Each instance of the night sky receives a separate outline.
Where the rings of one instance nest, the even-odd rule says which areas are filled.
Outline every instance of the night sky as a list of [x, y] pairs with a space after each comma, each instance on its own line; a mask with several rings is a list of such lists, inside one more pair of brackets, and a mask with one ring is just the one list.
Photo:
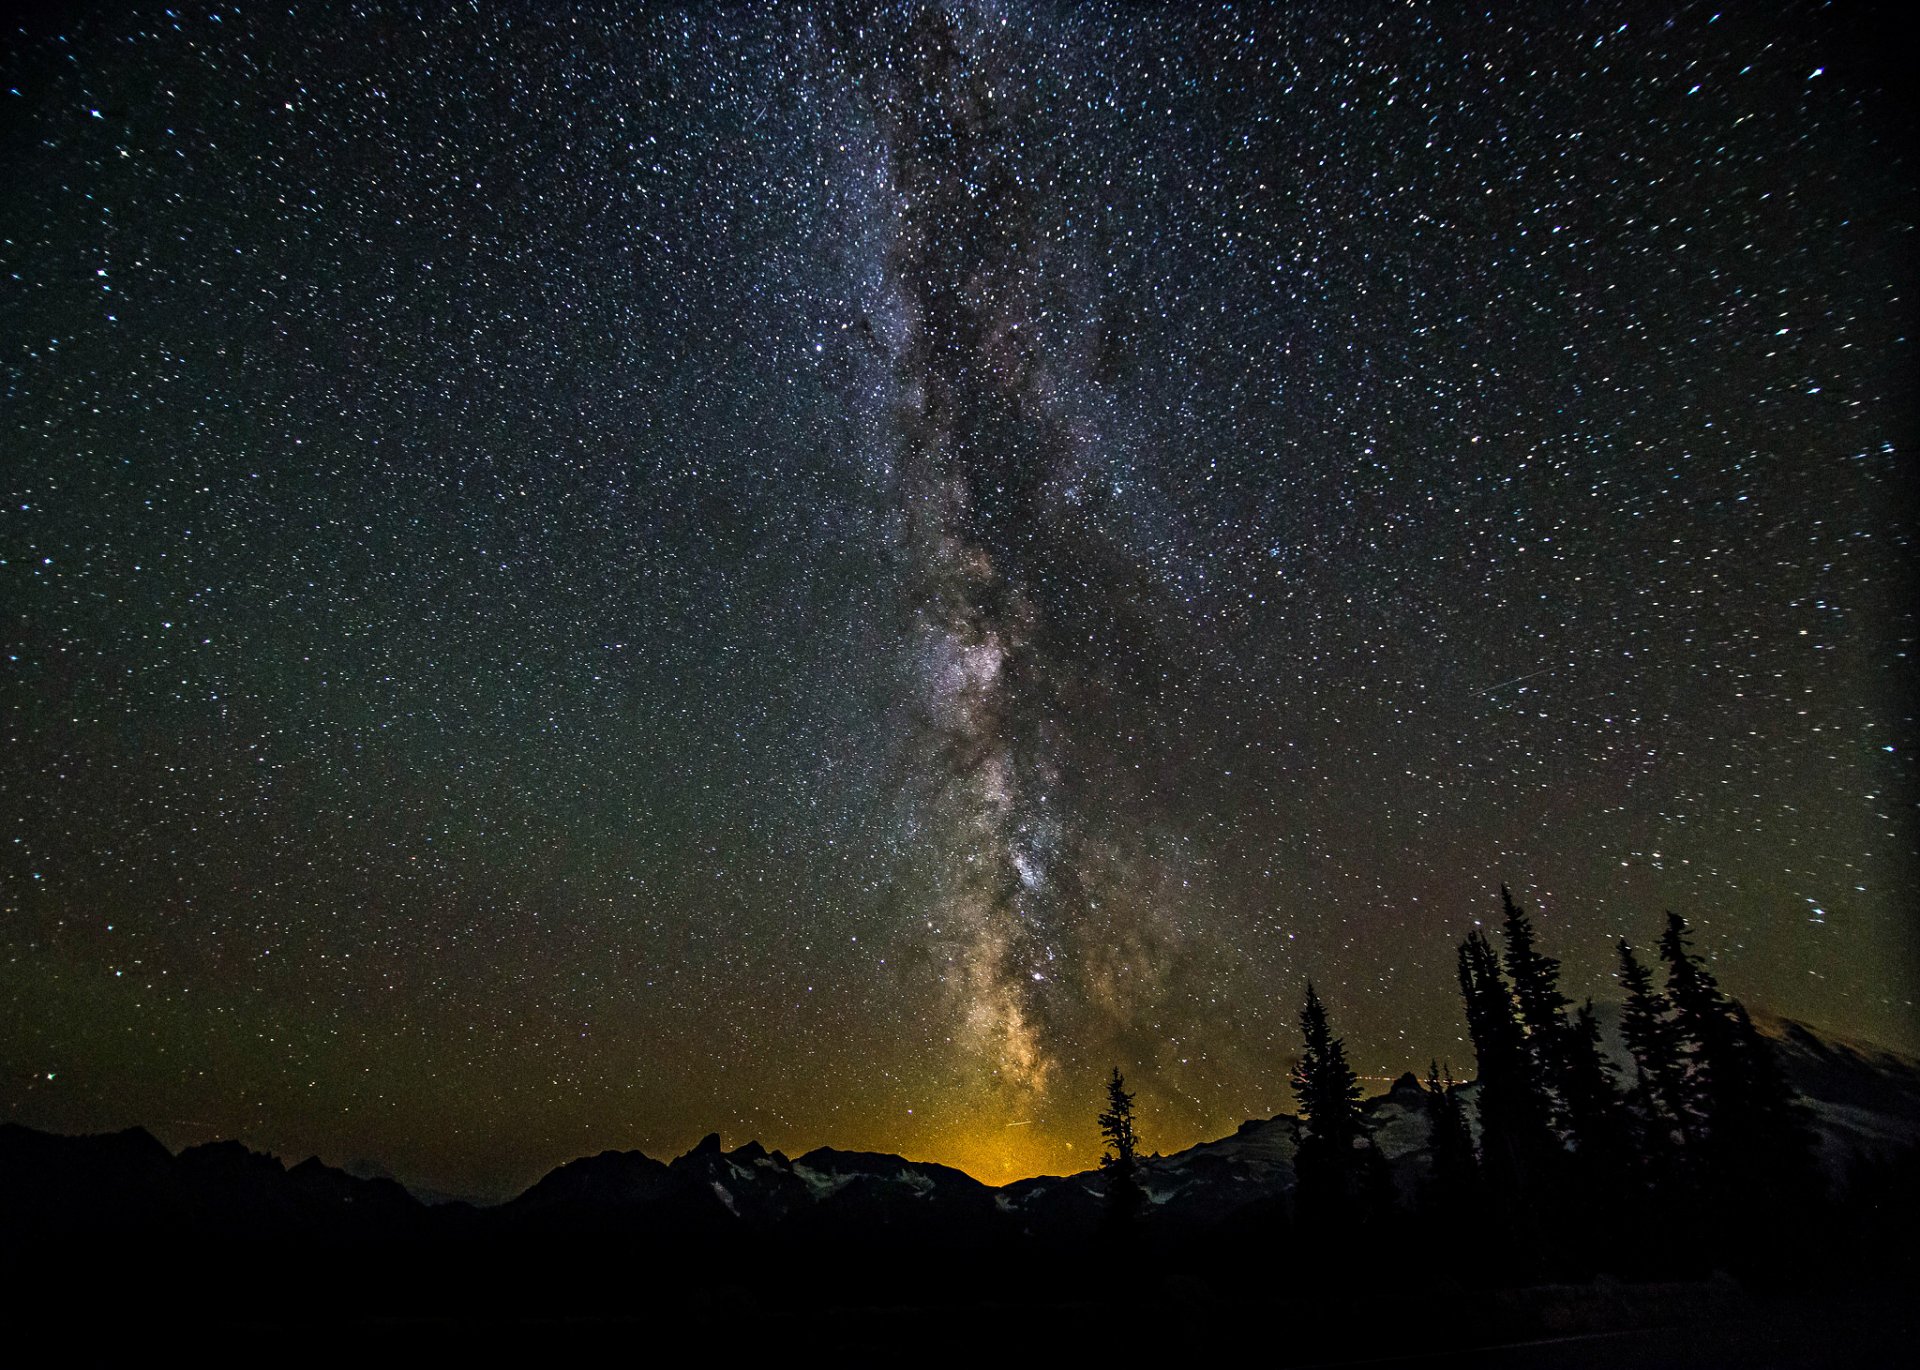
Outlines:
[[1910, 459], [1915, 193], [1892, 27], [1853, 6], [1634, 4], [1087, 7], [950, 2], [888, 7], [225, 6], [41, 12], [8, 32], [0, 65], [0, 724], [0, 1117], [67, 1131], [144, 1124], [175, 1146], [221, 1135], [489, 1195], [606, 1146], [674, 1154], [700, 1137], [897, 1151], [998, 1178], [1091, 1164], [1102, 1077], [1117, 1062], [1138, 1089], [1146, 1145], [1168, 1151], [1282, 1109], [1309, 975], [1363, 1072], [1472, 1066], [1453, 979], [1453, 947], [1511, 882], [1580, 996], [1611, 993], [1612, 942], [1686, 913], [1723, 984], [1753, 1005], [1916, 1050]]

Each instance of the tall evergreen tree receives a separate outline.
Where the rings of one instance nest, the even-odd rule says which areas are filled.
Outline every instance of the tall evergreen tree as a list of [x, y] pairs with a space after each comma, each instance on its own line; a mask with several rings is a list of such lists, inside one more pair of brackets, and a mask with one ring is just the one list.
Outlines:
[[1507, 885], [1499, 887], [1503, 906], [1504, 964], [1511, 981], [1520, 1018], [1530, 1037], [1542, 1045], [1554, 1041], [1566, 1025], [1565, 1011], [1571, 1004], [1558, 989], [1559, 961], [1538, 951], [1532, 922], [1525, 910], [1516, 904]]
[[1716, 1077], [1728, 1067], [1734, 1051], [1734, 1022], [1731, 1010], [1714, 977], [1691, 948], [1686, 921], [1669, 910], [1666, 927], [1659, 941], [1660, 956], [1668, 968], [1665, 995], [1671, 1009], [1670, 1023], [1681, 1070], [1679, 1089], [1682, 1116], [1698, 1124], [1698, 1130], [1711, 1132], [1716, 1097], [1722, 1082]]
[[1682, 1083], [1683, 1067], [1665, 996], [1656, 989], [1650, 972], [1624, 938], [1617, 943], [1621, 966], [1619, 979], [1625, 993], [1621, 1016], [1621, 1033], [1636, 1066], [1634, 1099], [1647, 1125], [1649, 1149], [1668, 1149], [1689, 1126]]
[[1670, 911], [1659, 949], [1668, 967], [1667, 997], [1672, 1006], [1672, 1026], [1686, 1074], [1682, 1091], [1696, 1128], [1694, 1144], [1710, 1197], [1720, 1203], [1722, 1220], [1735, 1210], [1750, 1210], [1761, 1195], [1806, 1195], [1818, 1182], [1812, 1159], [1812, 1138], [1801, 1107], [1779, 1067], [1771, 1044], [1754, 1026], [1744, 1006], [1724, 993], [1702, 959], [1693, 952], [1685, 919]]
[[1291, 1072], [1291, 1086], [1303, 1118], [1313, 1135], [1348, 1149], [1365, 1131], [1365, 1122], [1358, 1105], [1360, 1094], [1357, 1076], [1346, 1059], [1343, 1041], [1331, 1032], [1329, 1019], [1313, 985], [1309, 981], [1300, 1020], [1304, 1042], [1303, 1055]]
[[1513, 899], [1508, 886], [1501, 884], [1500, 893], [1503, 909], [1504, 965], [1513, 987], [1513, 997], [1525, 1038], [1532, 1085], [1546, 1114], [1563, 1130], [1571, 1129], [1564, 1076], [1568, 1068], [1568, 1001], [1558, 988], [1560, 962], [1538, 950], [1531, 918]]
[[1481, 1171], [1487, 1196], [1499, 1218], [1510, 1228], [1531, 1224], [1530, 1210], [1535, 1207], [1560, 1149], [1551, 1129], [1548, 1103], [1538, 1087], [1536, 1070], [1513, 994], [1502, 974], [1499, 959], [1483, 933], [1476, 929], [1459, 948], [1458, 969], [1469, 1033], [1476, 1051], [1481, 1129]]
[[1376, 1177], [1372, 1171], [1379, 1161], [1371, 1146], [1370, 1130], [1359, 1104], [1358, 1078], [1346, 1058], [1343, 1041], [1332, 1033], [1328, 1017], [1311, 982], [1300, 1017], [1305, 1048], [1290, 1076], [1302, 1124], [1300, 1141], [1296, 1154], [1296, 1203], [1303, 1223], [1324, 1225], [1355, 1222], [1367, 1216]]
[[1600, 1029], [1591, 998], [1585, 1002], [1568, 1025], [1565, 1048], [1565, 1067], [1562, 1084], [1569, 1133], [1576, 1146], [1584, 1149], [1589, 1143], [1599, 1143], [1618, 1121], [1620, 1097], [1613, 1070], [1602, 1049]]
[[1106, 1086], [1108, 1105], [1096, 1120], [1107, 1147], [1099, 1162], [1107, 1178], [1108, 1219], [1118, 1226], [1130, 1225], [1144, 1205], [1146, 1195], [1138, 1177], [1137, 1153], [1139, 1140], [1134, 1119], [1134, 1096], [1125, 1089], [1124, 1077], [1116, 1065]]
[[1477, 1053], [1479, 1077], [1484, 1084], [1489, 1080], [1510, 1088], [1525, 1080], [1528, 1070], [1524, 1030], [1510, 989], [1501, 974], [1500, 961], [1484, 934], [1476, 928], [1459, 948], [1458, 971], [1469, 1032]]
[[1473, 1204], [1477, 1187], [1478, 1165], [1465, 1110], [1449, 1066], [1443, 1083], [1438, 1060], [1431, 1063], [1426, 1089], [1428, 1120], [1428, 1144], [1432, 1167], [1428, 1191], [1429, 1205], [1450, 1225], [1464, 1218]]
[[1574, 1186], [1590, 1202], [1618, 1202], [1631, 1184], [1634, 1149], [1629, 1117], [1611, 1066], [1602, 1049], [1599, 1025], [1590, 998], [1568, 1024], [1562, 1047], [1563, 1067], [1561, 1091], [1568, 1139], [1571, 1144]]

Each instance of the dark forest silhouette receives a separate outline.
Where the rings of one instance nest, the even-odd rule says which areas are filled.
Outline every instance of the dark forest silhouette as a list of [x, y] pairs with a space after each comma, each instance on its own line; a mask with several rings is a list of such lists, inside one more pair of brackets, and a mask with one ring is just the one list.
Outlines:
[[1831, 1195], [1818, 1165], [1811, 1125], [1765, 1038], [1740, 1002], [1724, 992], [1692, 944], [1685, 919], [1670, 912], [1658, 944], [1664, 989], [1626, 940], [1619, 942], [1622, 1034], [1633, 1076], [1623, 1082], [1608, 1058], [1592, 1000], [1575, 1009], [1559, 988], [1560, 962], [1540, 949], [1531, 917], [1502, 885], [1501, 948], [1476, 928], [1457, 949], [1458, 978], [1477, 1071], [1471, 1087], [1458, 1084], [1433, 1061], [1426, 1081], [1429, 1171], [1411, 1202], [1395, 1210], [1359, 1104], [1357, 1081], [1311, 983], [1302, 1010], [1303, 1054], [1293, 1076], [1302, 1125], [1293, 1216], [1304, 1238], [1350, 1246], [1378, 1241], [1383, 1227], [1410, 1228], [1435, 1262], [1465, 1257], [1495, 1283], [1612, 1274], [1645, 1275], [1767, 1263], [1769, 1277], [1805, 1278], [1808, 1255], [1779, 1250], [1779, 1233], [1837, 1235], [1880, 1202], [1864, 1174]]

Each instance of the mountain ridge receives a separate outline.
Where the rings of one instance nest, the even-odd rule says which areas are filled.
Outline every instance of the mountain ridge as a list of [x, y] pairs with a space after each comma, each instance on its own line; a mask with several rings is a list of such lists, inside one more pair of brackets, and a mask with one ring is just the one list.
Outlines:
[[[501, 1204], [430, 1203], [366, 1161], [341, 1169], [311, 1157], [293, 1165], [229, 1139], [169, 1151], [143, 1128], [65, 1138], [10, 1122], [0, 1126], [0, 1214], [24, 1231], [124, 1227], [345, 1238], [463, 1228], [540, 1232], [650, 1230], [716, 1234], [734, 1228], [874, 1232], [941, 1227], [984, 1231], [998, 1221], [1027, 1234], [1085, 1230], [1098, 1220], [1102, 1193], [1097, 1169], [987, 1184], [952, 1166], [885, 1153], [817, 1147], [793, 1159], [752, 1139], [728, 1151], [716, 1132], [670, 1160], [613, 1148], [559, 1165]], [[1855, 1161], [1920, 1143], [1920, 1061], [1878, 1046], [1831, 1038], [1802, 1022], [1769, 1017], [1763, 1021], [1787, 1075], [1808, 1105], [1827, 1171], [1837, 1176]], [[1281, 1202], [1293, 1187], [1299, 1124], [1290, 1113], [1244, 1120], [1232, 1133], [1141, 1161], [1151, 1221], [1199, 1227], [1228, 1222], [1243, 1210]], [[1362, 1103], [1378, 1148], [1401, 1195], [1412, 1195], [1427, 1167], [1427, 1094], [1411, 1072]], [[1468, 1081], [1460, 1090], [1471, 1108], [1478, 1086]]]

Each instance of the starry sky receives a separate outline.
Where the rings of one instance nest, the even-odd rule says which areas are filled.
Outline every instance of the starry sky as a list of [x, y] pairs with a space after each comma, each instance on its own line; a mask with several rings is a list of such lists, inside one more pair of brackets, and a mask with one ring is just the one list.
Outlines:
[[1148, 1147], [1171, 1150], [1280, 1110], [1307, 976], [1367, 1074], [1469, 1064], [1452, 949], [1511, 882], [1581, 995], [1610, 993], [1613, 938], [1652, 941], [1664, 908], [1687, 914], [1723, 983], [1755, 1005], [1916, 1050], [1910, 554], [1915, 183], [1885, 14], [1857, 5], [1371, 3], [1149, 7], [917, 0], [888, 6], [55, 6], [13, 23], [0, 58], [0, 725], [0, 1116], [69, 1131], [143, 1124], [176, 1146], [221, 1135], [489, 1196], [605, 1146], [672, 1154], [700, 1137], [900, 1151], [996, 1179], [1090, 1164], [1105, 1070], [1128, 1070]]

